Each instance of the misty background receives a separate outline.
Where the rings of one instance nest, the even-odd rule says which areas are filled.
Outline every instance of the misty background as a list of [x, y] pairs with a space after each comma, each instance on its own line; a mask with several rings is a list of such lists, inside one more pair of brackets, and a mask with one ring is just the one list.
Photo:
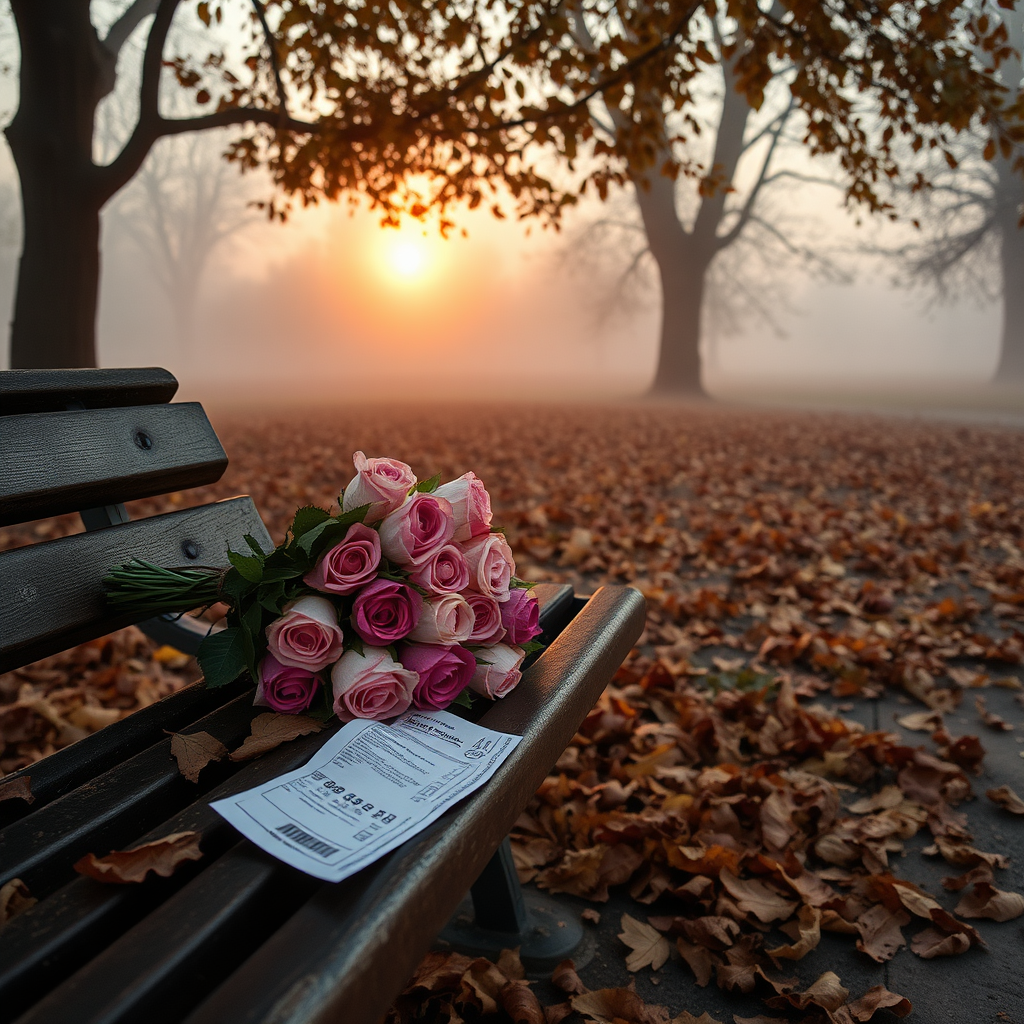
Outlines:
[[[586, 199], [567, 216], [561, 232], [472, 212], [457, 217], [464, 231], [442, 240], [433, 224], [382, 229], [377, 215], [362, 207], [325, 205], [295, 210], [286, 224], [271, 224], [254, 204], [271, 197], [271, 185], [259, 174], [244, 175], [221, 159], [230, 133], [210, 132], [160, 139], [141, 171], [104, 210], [98, 335], [100, 365], [164, 365], [178, 377], [186, 395], [204, 400], [376, 399], [391, 394], [423, 398], [463, 394], [481, 400], [512, 394], [530, 398], [642, 395], [654, 374], [661, 309], [656, 267], [645, 246], [632, 188], [604, 203]], [[757, 240], [717, 258], [704, 311], [705, 388], [716, 397], [903, 396], [918, 392], [949, 395], [983, 389], [997, 363], [1001, 310], [991, 289], [968, 285], [945, 295], [893, 283], [897, 265], [871, 252], [905, 244], [914, 229], [861, 215], [860, 227], [835, 187], [796, 180], [765, 198], [795, 253], [788, 261], [758, 252]], [[20, 236], [17, 176], [5, 145], [0, 148], [0, 315], [9, 323]], [[119, 88], [101, 106], [97, 160], [117, 150], [131, 126], [137, 75], [119, 73]], [[15, 109], [17, 47], [6, 11], [0, 41], [10, 67], [0, 82], [0, 106], [5, 124]], [[834, 179], [835, 170], [782, 140], [781, 160], [809, 177]], [[722, 99], [712, 87], [705, 102], [711, 118]], [[678, 203], [685, 220], [688, 182], [680, 181]], [[411, 246], [415, 272], [398, 269]], [[139, 50], [128, 47], [123, 61], [138, 61]]]

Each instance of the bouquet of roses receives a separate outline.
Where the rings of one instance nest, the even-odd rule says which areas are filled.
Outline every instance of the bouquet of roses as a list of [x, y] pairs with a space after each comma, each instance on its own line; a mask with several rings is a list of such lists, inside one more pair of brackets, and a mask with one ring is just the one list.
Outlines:
[[336, 714], [342, 720], [391, 718], [411, 707], [442, 710], [456, 701], [469, 704], [469, 691], [497, 699], [517, 686], [524, 657], [539, 647], [538, 603], [526, 583], [516, 577], [512, 552], [500, 529], [492, 526], [490, 498], [483, 484], [472, 472], [439, 486], [439, 476], [420, 483], [404, 462], [354, 453], [356, 475], [341, 495], [339, 515], [311, 505], [297, 511], [285, 542], [268, 555], [247, 535], [250, 552], [228, 552], [229, 567], [162, 568], [137, 559], [113, 571], [106, 580], [108, 602], [154, 613], [186, 610], [223, 601], [229, 604], [228, 627], [203, 639], [197, 656], [209, 688], [228, 684], [248, 670], [257, 685], [255, 701], [281, 713]]

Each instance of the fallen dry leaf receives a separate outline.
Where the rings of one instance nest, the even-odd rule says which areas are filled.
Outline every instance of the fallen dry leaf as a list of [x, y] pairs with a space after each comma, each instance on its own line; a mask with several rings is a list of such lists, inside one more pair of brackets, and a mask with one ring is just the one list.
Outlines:
[[812, 985], [802, 992], [784, 992], [765, 1000], [770, 1006], [781, 1008], [790, 1005], [802, 1011], [809, 1006], [816, 1006], [829, 1011], [837, 1010], [846, 1003], [850, 991], [843, 986], [839, 978], [834, 972], [828, 971], [820, 975]]
[[573, 1008], [585, 1018], [603, 1024], [668, 1024], [668, 1011], [662, 1006], [646, 1004], [632, 988], [608, 988], [572, 996], [570, 1001]]
[[892, 911], [882, 904], [877, 904], [860, 916], [855, 923], [861, 937], [856, 942], [857, 948], [878, 962], [884, 962], [892, 958], [906, 941], [900, 929], [910, 923], [911, 917], [901, 910]]
[[904, 728], [912, 731], [933, 732], [942, 727], [943, 723], [943, 716], [938, 712], [933, 710], [926, 712], [916, 712], [895, 718], [897, 723]]
[[654, 970], [658, 970], [668, 959], [670, 952], [669, 943], [660, 933], [648, 924], [643, 923], [627, 914], [623, 914], [619, 925], [623, 929], [617, 937], [633, 951], [627, 955], [626, 966], [628, 971], [635, 972], [649, 965]]
[[793, 943], [766, 950], [768, 955], [777, 958], [799, 960], [819, 944], [821, 935], [820, 927], [821, 921], [821, 911], [817, 908], [805, 905], [800, 908], [797, 921], [798, 929], [797, 941]]
[[569, 959], [559, 963], [553, 972], [551, 979], [553, 984], [564, 992], [571, 994], [581, 994], [587, 990], [576, 971], [573, 960]]
[[915, 935], [911, 943], [912, 952], [925, 959], [930, 959], [942, 956], [957, 955], [962, 953], [969, 949], [971, 944], [969, 938], [963, 933], [948, 933], [936, 928], [928, 928]]
[[198, 860], [203, 856], [199, 847], [200, 833], [193, 831], [175, 833], [125, 851], [114, 851], [101, 859], [92, 854], [87, 854], [73, 865], [78, 873], [102, 882], [121, 884], [142, 882], [150, 871], [163, 877], [169, 877], [183, 861]]
[[714, 975], [716, 969], [721, 963], [720, 959], [714, 956], [706, 947], [693, 944], [679, 938], [677, 942], [677, 948], [681, 955], [693, 972], [698, 985], [702, 987], [706, 987]]
[[848, 1004], [847, 1009], [854, 1020], [863, 1022], [871, 1020], [875, 1012], [880, 1009], [886, 1009], [898, 1017], [904, 1017], [910, 1014], [912, 1009], [911, 1001], [906, 998], [890, 991], [884, 985], [877, 985], [868, 990], [864, 995]]
[[36, 904], [37, 900], [33, 897], [21, 879], [15, 878], [0, 887], [0, 930], [4, 927], [10, 920]]
[[227, 747], [206, 731], [188, 734], [176, 733], [172, 734], [170, 749], [178, 764], [179, 772], [190, 782], [197, 783], [201, 770], [211, 761], [218, 761], [228, 754]]
[[24, 775], [5, 781], [0, 781], [0, 801], [15, 799], [21, 799], [30, 804], [36, 800], [31, 791], [31, 775]]
[[1015, 892], [999, 890], [988, 882], [983, 881], [975, 883], [971, 892], [963, 895], [955, 909], [956, 913], [968, 918], [986, 918], [1002, 922], [1014, 919], [1024, 914], [1024, 896]]
[[230, 753], [231, 761], [248, 760], [274, 749], [283, 743], [293, 740], [303, 735], [323, 730], [323, 724], [307, 716], [271, 713], [262, 713], [254, 718], [251, 724], [251, 732], [240, 747]]
[[514, 1024], [546, 1024], [545, 1013], [537, 997], [524, 981], [511, 981], [499, 991], [499, 1003]]
[[706, 1011], [701, 1014], [699, 1018], [684, 1010], [683, 1012], [672, 1019], [668, 1024], [723, 1024], [723, 1022], [713, 1017]]
[[751, 913], [764, 923], [785, 919], [791, 916], [797, 906], [796, 902], [785, 899], [776, 889], [757, 879], [740, 879], [725, 868], [720, 873], [720, 879], [725, 889], [735, 898], [740, 909], [745, 912]]
[[1004, 785], [986, 791], [987, 797], [1005, 810], [1016, 815], [1024, 815], [1024, 802], [1009, 785]]
[[1007, 722], [1000, 716], [987, 710], [986, 700], [980, 695], [975, 698], [975, 706], [979, 717], [986, 726], [996, 731], [1013, 731], [1014, 726]]
[[592, 908], [586, 908], [581, 913], [581, 919], [595, 925], [599, 925], [601, 920], [601, 913]]

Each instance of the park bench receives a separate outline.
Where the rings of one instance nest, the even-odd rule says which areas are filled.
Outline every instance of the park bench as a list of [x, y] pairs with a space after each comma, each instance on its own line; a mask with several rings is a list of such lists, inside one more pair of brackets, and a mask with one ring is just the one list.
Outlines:
[[[170, 755], [170, 732], [208, 731], [232, 749], [245, 737], [256, 713], [248, 680], [212, 692], [197, 682], [3, 780], [29, 775], [34, 802], [11, 798], [0, 802], [0, 885], [19, 877], [39, 901], [0, 930], [0, 1020], [51, 1024], [186, 1021], [191, 1024], [377, 1022], [472, 886], [479, 948], [538, 944], [538, 958], [565, 950], [574, 922], [552, 919], [550, 928], [537, 923], [545, 908], [523, 901], [509, 853], [506, 833], [566, 746], [642, 630], [645, 604], [637, 590], [606, 586], [585, 600], [563, 585], [539, 587], [547, 648], [529, 667], [514, 694], [488, 707], [480, 724], [525, 737], [491, 781], [407, 844], [340, 884], [326, 884], [279, 862], [242, 838], [208, 804], [303, 765], [334, 730], [295, 739], [251, 762], [210, 764], [196, 785], [182, 777]], [[130, 522], [123, 502], [215, 482], [228, 461], [200, 405], [170, 402], [178, 383], [163, 369], [0, 371], [0, 526], [80, 511], [87, 532], [0, 552], [0, 673], [138, 621], [140, 617], [107, 609], [100, 582], [111, 566], [139, 556], [164, 565], [224, 564], [227, 549], [241, 550], [246, 532], [270, 549], [272, 542], [250, 498], [244, 496]], [[201, 832], [202, 860], [183, 864], [172, 876], [132, 885], [105, 885], [75, 874], [72, 865], [86, 853], [104, 854], [189, 829]], [[159, 621], [143, 624], [162, 641], [193, 651], [197, 630]]]

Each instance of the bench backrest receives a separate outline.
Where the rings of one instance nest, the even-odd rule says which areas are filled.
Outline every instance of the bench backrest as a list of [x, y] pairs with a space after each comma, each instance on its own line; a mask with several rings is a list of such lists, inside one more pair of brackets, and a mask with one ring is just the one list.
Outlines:
[[243, 536], [248, 532], [269, 550], [273, 544], [250, 498], [241, 497], [131, 522], [120, 508], [124, 502], [216, 482], [227, 467], [226, 455], [199, 403], [168, 403], [178, 387], [175, 378], [163, 369], [110, 370], [18, 370], [0, 372], [0, 527], [78, 511], [90, 532], [0, 552], [0, 673], [143, 619], [127, 610], [112, 615], [103, 598], [102, 579], [113, 566], [135, 557], [170, 566], [226, 564], [226, 549], [245, 550]]

